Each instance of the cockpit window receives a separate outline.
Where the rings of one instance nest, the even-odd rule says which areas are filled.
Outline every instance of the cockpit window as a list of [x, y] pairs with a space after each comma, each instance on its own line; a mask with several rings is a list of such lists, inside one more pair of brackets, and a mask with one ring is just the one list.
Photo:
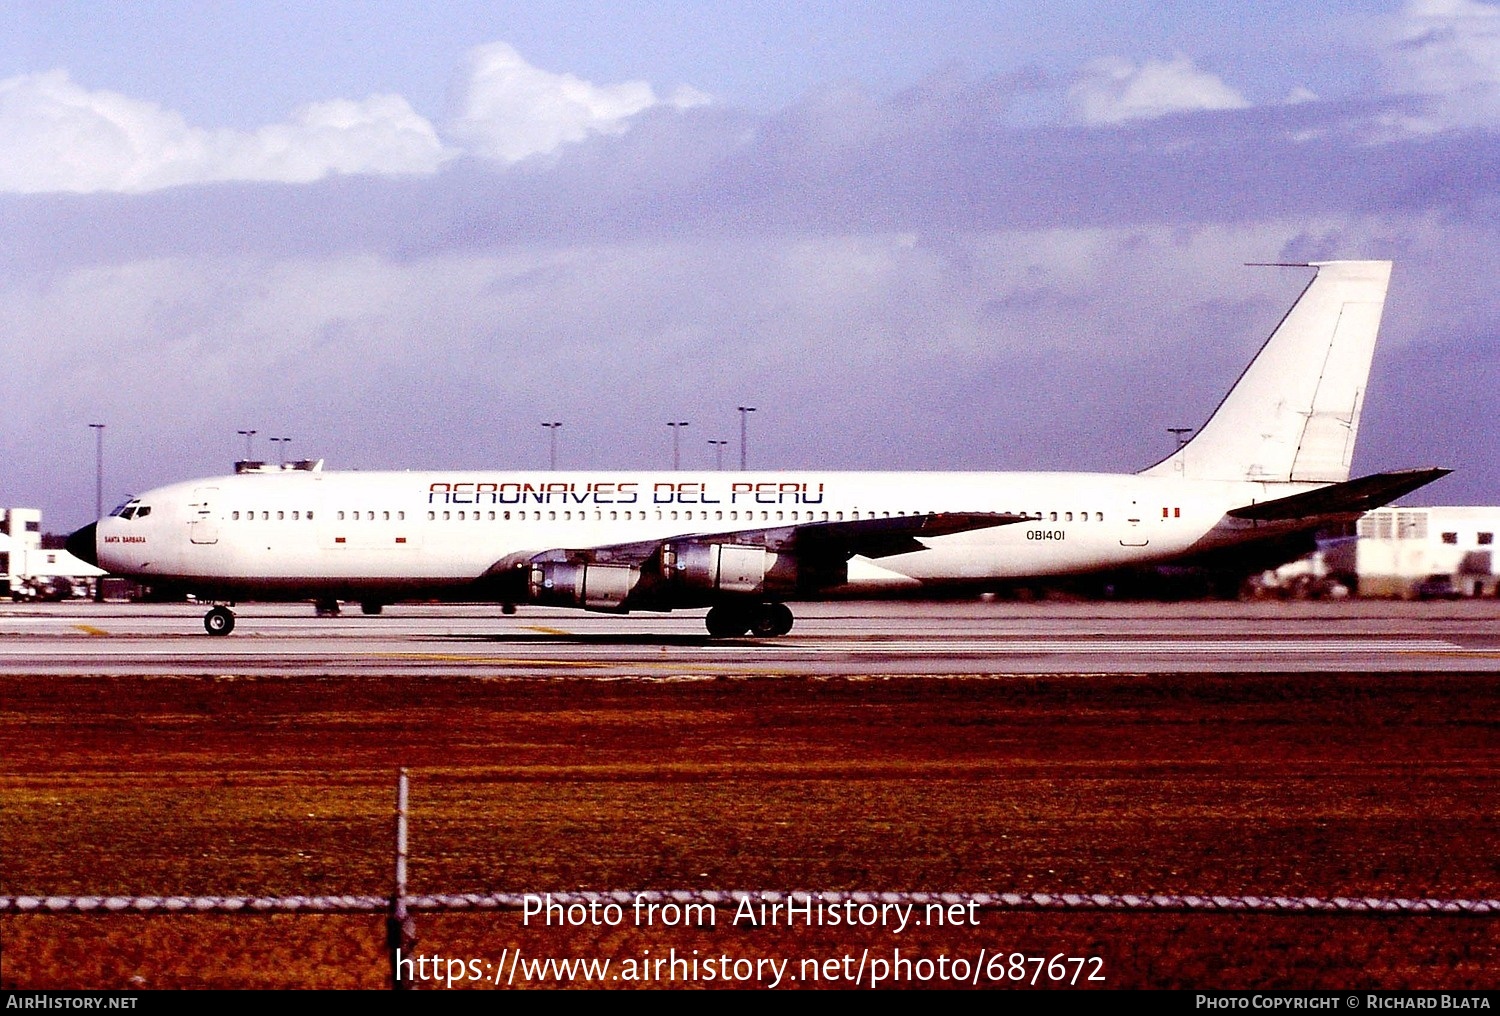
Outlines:
[[136, 499], [131, 499], [118, 506], [110, 513], [111, 517], [119, 517], [128, 520], [132, 518], [137, 514], [137, 510], [140, 502]]
[[143, 518], [147, 516], [151, 513], [151, 506], [147, 505], [141, 505], [137, 510], [135, 514], [137, 518]]

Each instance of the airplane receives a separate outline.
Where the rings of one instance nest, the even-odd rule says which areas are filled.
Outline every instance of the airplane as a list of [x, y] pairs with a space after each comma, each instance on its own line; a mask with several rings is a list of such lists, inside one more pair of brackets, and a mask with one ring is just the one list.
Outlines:
[[235, 628], [235, 600], [315, 600], [323, 612], [336, 612], [338, 600], [358, 600], [367, 614], [402, 599], [498, 602], [507, 614], [526, 603], [619, 613], [707, 607], [706, 628], [712, 637], [784, 636], [795, 623], [788, 601], [969, 587], [1197, 560], [1310, 535], [1326, 523], [1351, 520], [1449, 473], [1443, 468], [1406, 469], [1350, 479], [1350, 466], [1392, 263], [1387, 261], [1329, 261], [1290, 266], [1314, 269], [1310, 282], [1203, 427], [1166, 458], [1134, 474], [1007, 472], [333, 472], [312, 461], [279, 468], [241, 462], [236, 474], [151, 489], [69, 536], [67, 550], [110, 573], [212, 602], [202, 622], [209, 635], [224, 636]]

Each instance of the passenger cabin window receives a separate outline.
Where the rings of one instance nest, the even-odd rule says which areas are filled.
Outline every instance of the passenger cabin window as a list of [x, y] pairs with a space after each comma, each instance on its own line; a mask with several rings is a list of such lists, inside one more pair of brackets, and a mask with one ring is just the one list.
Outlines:
[[1493, 532], [1480, 532], [1477, 536], [1477, 543], [1480, 545], [1491, 545], [1493, 542]]
[[1458, 542], [1458, 534], [1455, 532], [1443, 532], [1441, 536], [1442, 543], [1450, 545], [1456, 545]]

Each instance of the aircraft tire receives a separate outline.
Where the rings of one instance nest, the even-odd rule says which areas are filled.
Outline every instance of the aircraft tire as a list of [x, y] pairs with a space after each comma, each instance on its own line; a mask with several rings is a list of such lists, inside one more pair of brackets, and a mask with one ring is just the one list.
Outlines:
[[367, 601], [360, 604], [362, 614], [369, 616], [373, 616], [380, 615], [383, 610], [383, 604], [376, 602], [371, 602]]
[[226, 607], [216, 605], [205, 614], [203, 622], [206, 632], [212, 636], [227, 636], [234, 630], [236, 620], [234, 613]]
[[710, 609], [704, 620], [710, 637], [736, 637], [744, 634], [751, 628], [752, 618], [749, 612], [736, 605], [721, 604]]
[[787, 634], [792, 628], [794, 620], [791, 610], [781, 603], [761, 604], [754, 612], [751, 627], [752, 634], [763, 637], [777, 637]]

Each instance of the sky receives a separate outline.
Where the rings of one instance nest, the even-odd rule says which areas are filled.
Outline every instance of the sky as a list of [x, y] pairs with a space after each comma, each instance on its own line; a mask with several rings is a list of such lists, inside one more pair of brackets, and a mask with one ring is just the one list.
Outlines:
[[1355, 461], [1356, 472], [1434, 464], [1456, 469], [1412, 503], [1500, 504], [1492, 405], [1500, 380], [1500, 4], [1477, 0], [1249, 5], [1186, 2], [770, 3], [224, 2], [4, 2], [0, 31], [0, 369], [7, 380], [0, 445], [0, 504], [43, 508], [45, 529], [64, 532], [94, 515], [95, 423], [104, 423], [104, 507], [162, 483], [227, 472], [252, 428], [254, 456], [322, 457], [330, 469], [545, 468], [552, 420], [562, 469], [668, 468], [677, 420], [684, 468], [738, 460], [739, 405], [750, 405], [749, 464], [764, 469], [1138, 470], [1173, 447], [1169, 427], [1200, 425], [1306, 282], [1308, 272], [1247, 263], [1386, 257], [1396, 263]]

